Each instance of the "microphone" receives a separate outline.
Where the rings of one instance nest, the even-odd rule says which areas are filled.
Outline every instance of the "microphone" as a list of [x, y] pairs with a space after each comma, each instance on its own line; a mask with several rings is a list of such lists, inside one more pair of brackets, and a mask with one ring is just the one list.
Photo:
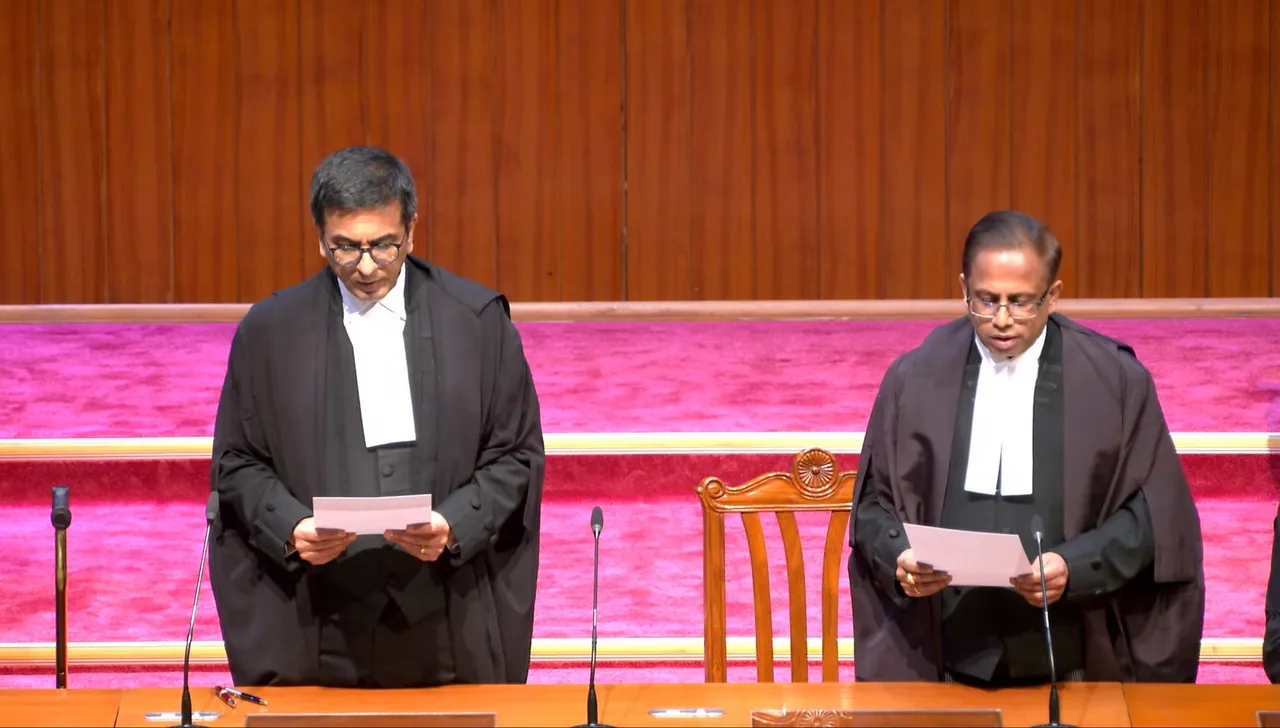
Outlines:
[[73, 520], [69, 504], [69, 488], [65, 485], [57, 485], [52, 488], [52, 499], [51, 522], [55, 530], [55, 641], [56, 689], [63, 689], [67, 688], [67, 608], [66, 597], [67, 575], [67, 537], [66, 532]]
[[1049, 718], [1048, 723], [1038, 725], [1034, 728], [1073, 728], [1075, 727], [1061, 723], [1055, 661], [1048, 606], [1046, 581], [1044, 574], [1044, 556], [1042, 538], [1044, 529], [1043, 521], [1037, 513], [1032, 519], [1031, 525], [1037, 545], [1037, 556], [1039, 564], [1043, 619], [1050, 673]]
[[205, 566], [208, 555], [209, 543], [212, 526], [218, 515], [219, 503], [217, 491], [212, 491], [209, 496], [206, 506], [206, 524], [196, 586], [185, 645], [183, 669], [183, 688], [181, 698], [181, 724], [172, 728], [195, 728], [189, 682], [191, 653], [200, 592], [203, 581]]
[[574, 728], [612, 728], [598, 722], [598, 715], [597, 698], [595, 688], [595, 677], [597, 658], [598, 593], [599, 577], [599, 542], [600, 534], [603, 528], [603, 510], [597, 505], [592, 512], [590, 521], [594, 539], [593, 593], [591, 655], [590, 660], [590, 673], [587, 700], [587, 722], [579, 725]]

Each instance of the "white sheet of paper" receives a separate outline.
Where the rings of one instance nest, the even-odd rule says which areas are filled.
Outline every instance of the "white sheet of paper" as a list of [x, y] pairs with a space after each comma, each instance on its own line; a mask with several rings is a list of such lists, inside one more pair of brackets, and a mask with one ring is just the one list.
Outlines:
[[916, 563], [928, 564], [936, 571], [944, 571], [952, 576], [951, 586], [977, 586], [1010, 587], [1010, 579], [1031, 573], [1032, 567], [1018, 535], [967, 531], [908, 524], [904, 524]]
[[416, 495], [361, 497], [314, 497], [313, 502], [314, 524], [317, 529], [337, 529], [363, 535], [382, 534], [388, 530], [401, 530], [413, 525], [431, 523], [432, 497], [428, 494]]

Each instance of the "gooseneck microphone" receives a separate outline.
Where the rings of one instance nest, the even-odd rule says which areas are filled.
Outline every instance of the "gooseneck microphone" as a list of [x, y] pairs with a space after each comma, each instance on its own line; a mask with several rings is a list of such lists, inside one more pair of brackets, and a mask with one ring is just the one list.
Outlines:
[[574, 728], [612, 728], [598, 722], [598, 713], [597, 698], [595, 688], [595, 676], [597, 660], [598, 591], [599, 579], [599, 540], [603, 525], [603, 510], [597, 505], [593, 510], [591, 516], [591, 528], [593, 532], [594, 544], [592, 623], [591, 654], [590, 659], [590, 671], [587, 701], [587, 722]]
[[1039, 567], [1044, 629], [1050, 672], [1050, 689], [1048, 710], [1049, 716], [1048, 723], [1038, 725], [1034, 728], [1073, 728], [1075, 727], [1061, 723], [1056, 669], [1048, 605], [1046, 580], [1044, 574], [1044, 555], [1042, 541], [1044, 526], [1041, 518], [1038, 514], [1033, 516], [1031, 524], [1037, 547], [1037, 556]]
[[205, 564], [207, 560], [211, 530], [219, 511], [218, 493], [215, 491], [210, 493], [206, 506], [206, 523], [195, 591], [186, 640], [183, 667], [183, 686], [181, 698], [181, 724], [172, 728], [195, 728], [189, 682], [191, 652], [200, 593], [204, 578]]
[[57, 485], [52, 488], [52, 499], [51, 522], [55, 530], [55, 642], [56, 688], [63, 689], [67, 687], [67, 605], [66, 598], [67, 576], [67, 531], [73, 519], [69, 505], [69, 488], [65, 485]]

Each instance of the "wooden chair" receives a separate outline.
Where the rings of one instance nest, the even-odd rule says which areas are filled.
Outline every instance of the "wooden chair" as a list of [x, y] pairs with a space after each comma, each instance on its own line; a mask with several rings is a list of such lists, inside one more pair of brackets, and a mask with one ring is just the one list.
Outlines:
[[789, 600], [789, 627], [792, 682], [808, 682], [807, 615], [803, 555], [795, 513], [807, 511], [830, 512], [822, 568], [822, 681], [838, 682], [838, 655], [839, 585], [856, 472], [839, 472], [833, 454], [817, 448], [802, 451], [795, 456], [789, 473], [774, 472], [759, 476], [742, 485], [731, 486], [714, 477], [705, 478], [697, 488], [704, 514], [704, 634], [705, 678], [707, 682], [727, 682], [727, 645], [725, 559], [725, 514], [740, 513], [746, 534], [752, 574], [758, 682], [774, 682], [773, 624], [768, 564], [760, 513], [775, 513], [779, 526], [785, 555]]

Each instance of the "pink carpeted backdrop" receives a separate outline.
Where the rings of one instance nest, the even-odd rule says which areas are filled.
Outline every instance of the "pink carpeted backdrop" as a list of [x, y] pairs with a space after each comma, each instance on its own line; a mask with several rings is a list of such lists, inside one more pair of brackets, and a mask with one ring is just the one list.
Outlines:
[[[919, 321], [520, 324], [544, 406], [544, 427], [550, 433], [673, 431], [677, 432], [860, 431], [882, 372], [894, 356], [920, 341], [933, 324]], [[52, 641], [52, 538], [48, 509], [49, 486], [71, 484], [74, 522], [70, 531], [70, 638], [74, 641], [180, 640], [185, 632], [208, 482], [208, 460], [0, 462], [0, 547], [8, 557], [0, 600], [0, 642]], [[699, 637], [702, 633], [701, 513], [693, 487], [708, 474], [736, 483], [767, 470], [787, 469], [789, 456], [752, 454], [553, 455], [549, 460], [536, 636], [582, 638], [590, 635], [590, 509], [604, 506], [607, 524], [601, 542], [601, 637]], [[233, 325], [0, 326], [1, 438], [208, 436]], [[1280, 320], [1203, 320], [1093, 321], [1103, 332], [1131, 343], [1155, 376], [1170, 427], [1175, 432], [1254, 432], [1280, 429]], [[1206, 637], [1260, 637], [1264, 582], [1240, 578], [1265, 564], [1275, 509], [1280, 459], [1271, 454], [1183, 456], [1204, 523], [1208, 590]], [[729, 522], [729, 632], [751, 636], [750, 579], [740, 525]], [[702, 680], [700, 665], [606, 665], [602, 681]], [[810, 633], [817, 635], [822, 523], [811, 517], [800, 524], [806, 540]], [[154, 668], [143, 672], [79, 671], [79, 684], [173, 684], [173, 672]], [[775, 634], [787, 635], [782, 555], [772, 543]], [[1208, 665], [1201, 679], [1213, 682], [1260, 681], [1257, 665]], [[582, 681], [582, 666], [538, 664], [534, 681]], [[196, 639], [220, 638], [211, 596], [205, 588]], [[48, 674], [0, 673], [0, 685], [49, 683]], [[841, 636], [852, 635], [846, 576], [841, 568]], [[226, 680], [220, 668], [200, 670], [197, 685]], [[840, 454], [842, 468], [855, 468], [857, 455]], [[753, 668], [741, 667], [730, 678], [751, 680]]]
[[[548, 433], [661, 432], [862, 431], [882, 373], [894, 357], [920, 342], [937, 321], [893, 321], [526, 323], [519, 325], [543, 405], [543, 426]], [[113, 325], [0, 325], [0, 369], [5, 375], [0, 394], [0, 438], [209, 436], [234, 324]], [[1101, 332], [1130, 343], [1154, 375], [1172, 432], [1261, 432], [1280, 416], [1270, 411], [1280, 394], [1280, 319], [1116, 320], [1088, 321]]]

